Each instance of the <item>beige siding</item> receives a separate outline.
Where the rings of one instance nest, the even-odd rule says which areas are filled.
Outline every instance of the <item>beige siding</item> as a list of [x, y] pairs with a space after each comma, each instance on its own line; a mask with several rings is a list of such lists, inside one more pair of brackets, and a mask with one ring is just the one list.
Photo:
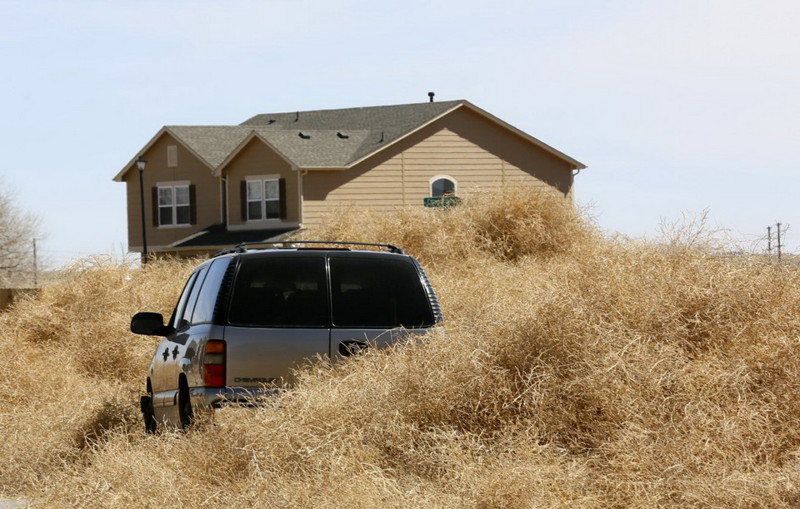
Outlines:
[[[224, 171], [228, 184], [228, 225], [233, 228], [249, 228], [260, 229], [278, 227], [285, 223], [298, 223], [300, 219], [298, 181], [297, 171], [293, 171], [289, 163], [258, 138], [254, 138], [241, 150], [233, 160], [226, 165]], [[263, 175], [277, 175], [285, 180], [287, 218], [283, 221], [277, 220], [253, 221], [249, 222], [242, 216], [242, 202], [241, 183], [248, 177], [261, 176]]]
[[304, 179], [303, 225], [312, 225], [319, 222], [325, 214], [343, 206], [358, 206], [380, 211], [403, 205], [423, 205], [423, 198], [430, 196], [430, 182], [433, 177], [445, 175], [457, 180], [457, 195], [464, 197], [482, 190], [499, 188], [505, 185], [553, 187], [570, 196], [573, 170], [568, 163], [473, 112], [458, 110], [386, 150], [389, 154], [373, 157], [350, 169], [339, 171], [311, 171]]
[[[148, 250], [158, 251], [211, 225], [220, 223], [221, 212], [220, 205], [219, 179], [213, 176], [210, 169], [191, 152], [166, 132], [142, 155], [148, 160], [143, 176], [144, 182], [145, 225], [147, 232]], [[197, 223], [193, 225], [176, 227], [155, 227], [153, 218], [152, 188], [160, 182], [174, 182], [186, 181], [195, 186]], [[123, 179], [126, 183], [128, 212], [128, 236], [129, 250], [140, 251], [142, 247], [142, 234], [139, 175], [138, 171], [135, 167], [126, 173]], [[168, 167], [167, 152], [170, 145], [177, 145], [177, 167]]]
[[403, 180], [402, 166], [399, 155], [353, 179], [350, 171], [311, 171], [303, 179], [304, 202], [303, 225], [317, 224], [325, 214], [340, 207], [355, 204], [377, 210], [388, 210], [403, 204]]

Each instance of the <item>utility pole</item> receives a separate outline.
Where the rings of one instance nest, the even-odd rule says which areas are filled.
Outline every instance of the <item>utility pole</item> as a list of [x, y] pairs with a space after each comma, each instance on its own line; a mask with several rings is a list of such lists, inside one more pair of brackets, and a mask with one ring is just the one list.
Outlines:
[[778, 263], [782, 262], [781, 261], [781, 224], [779, 221], [777, 224], [777, 249]]
[[769, 255], [771, 255], [772, 251], [771, 238], [771, 226], [767, 226], [767, 230], [768, 234], [767, 236], [768, 246], [767, 250]]
[[37, 255], [37, 251], [36, 238], [32, 238], [33, 246], [33, 276], [34, 288], [38, 287], [38, 272]]

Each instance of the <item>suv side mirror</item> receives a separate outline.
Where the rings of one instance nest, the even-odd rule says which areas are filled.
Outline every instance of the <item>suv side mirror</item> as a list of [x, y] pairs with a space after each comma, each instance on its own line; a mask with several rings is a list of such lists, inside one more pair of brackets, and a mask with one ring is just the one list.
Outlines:
[[163, 324], [163, 317], [160, 313], [148, 312], [139, 312], [132, 317], [130, 327], [131, 332], [144, 335], [165, 336], [172, 332], [172, 328]]

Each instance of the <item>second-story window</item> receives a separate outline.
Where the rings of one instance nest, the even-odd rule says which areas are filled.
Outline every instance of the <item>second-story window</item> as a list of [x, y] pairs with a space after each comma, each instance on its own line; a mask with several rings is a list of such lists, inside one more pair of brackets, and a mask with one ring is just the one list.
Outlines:
[[158, 226], [165, 226], [189, 225], [191, 220], [190, 188], [189, 185], [158, 185]]
[[278, 178], [264, 178], [262, 179], [247, 179], [246, 184], [247, 220], [278, 219], [281, 217], [281, 206], [280, 183]]

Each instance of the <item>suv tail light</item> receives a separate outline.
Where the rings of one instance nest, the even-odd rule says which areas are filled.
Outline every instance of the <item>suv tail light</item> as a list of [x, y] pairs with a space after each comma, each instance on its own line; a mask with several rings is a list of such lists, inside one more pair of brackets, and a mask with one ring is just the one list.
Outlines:
[[226, 354], [226, 345], [224, 340], [210, 340], [206, 343], [203, 361], [203, 379], [205, 387], [225, 387], [226, 371], [225, 360]]

